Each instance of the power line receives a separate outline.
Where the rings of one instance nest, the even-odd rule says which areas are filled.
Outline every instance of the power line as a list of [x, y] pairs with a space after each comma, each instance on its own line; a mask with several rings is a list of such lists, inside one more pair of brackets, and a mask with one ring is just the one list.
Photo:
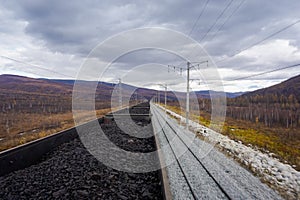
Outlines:
[[[43, 70], [59, 75], [67, 77], [75, 78], [74, 77], [60, 73], [56, 71], [45, 68], [29, 63], [13, 58], [7, 56], [1, 55], [0, 56], [1, 57], [5, 59], [13, 61], [19, 63], [26, 65], [29, 65], [36, 68]], [[34, 73], [27, 71], [25, 71], [25, 72], [34, 74], [39, 75], [41, 74], [39, 74]]]
[[223, 15], [228, 8], [229, 8], [233, 1], [234, 0], [230, 0], [230, 1], [225, 7], [220, 14], [216, 19], [212, 26], [211, 26], [200, 40], [200, 42], [204, 40], [210, 31], [212, 30], [219, 20]]
[[[191, 29], [188, 35], [190, 37], [195, 28], [204, 12], [205, 11], [210, 0], [207, 0], [204, 5], [196, 20]], [[178, 67], [181, 65], [185, 63], [185, 61], [182, 61], [182, 62], [178, 64]]]
[[227, 81], [234, 81], [246, 79], [254, 77], [259, 76], [266, 74], [272, 73], [273, 72], [280, 71], [286, 69], [293, 68], [299, 66], [300, 66], [300, 63], [296, 64], [295, 64], [279, 68], [263, 72], [247, 76], [234, 79], [230, 80]]
[[19, 69], [16, 71], [21, 71], [27, 73], [36, 75], [41, 76], [45, 76], [43, 74], [30, 71], [31, 70]]
[[[210, 40], [214, 39], [214, 38], [217, 34], [229, 20], [237, 11], [245, 2], [247, 0], [243, 0], [241, 1], [240, 2], [240, 3], [231, 14], [230, 14], [219, 28], [217, 31]], [[189, 34], [189, 36], [190, 36], [199, 20], [199, 19], [207, 6], [207, 5], [209, 1], [210, 0], [207, 0], [205, 5], [204, 5], [203, 9], [199, 15], [198, 18], [194, 24]], [[233, 1], [233, 0], [229, 2], [229, 3], [222, 12], [217, 19], [215, 22], [216, 23], [212, 25], [211, 29], [213, 28], [219, 19], [218, 18], [220, 18], [225, 12], [229, 7]], [[184, 61], [180, 63], [179, 66], [183, 64], [184, 62]], [[210, 31], [209, 29], [206, 34], [207, 35]], [[199, 41], [201, 42], [201, 41], [203, 38]]]
[[[233, 79], [222, 80], [221, 82], [213, 84], [214, 85], [218, 85], [223, 86], [228, 84], [230, 83], [225, 83], [227, 82], [231, 82], [241, 80], [245, 80], [253, 77], [260, 76], [266, 74], [272, 73], [277, 71], [281, 71], [287, 69], [296, 67], [300, 66], [300, 63], [296, 64], [294, 64], [278, 68], [263, 72], [246, 76]], [[225, 82], [224, 84], [223, 81], [225, 81]], [[219, 79], [218, 81], [220, 81]]]
[[219, 28], [214, 34], [211, 38], [210, 40], [213, 40], [215, 37], [224, 26], [229, 20], [242, 6], [245, 2], [247, 0], [242, 0], [238, 5], [232, 12], [225, 20]]
[[191, 30], [189, 33], [189, 35], [190, 37], [195, 28], [198, 23], [198, 22], [205, 10], [210, 0], [207, 0], [205, 3], [205, 4], [200, 13]]
[[228, 59], [237, 55], [243, 51], [247, 50], [267, 40], [284, 31], [299, 23], [300, 21], [300, 19], [298, 19], [298, 20], [290, 24], [275, 32], [269, 35], [261, 40], [258, 41], [247, 47], [242, 49], [231, 55], [226, 58], [222, 59], [218, 61], [215, 62], [218, 63], [219, 63], [224, 61]]

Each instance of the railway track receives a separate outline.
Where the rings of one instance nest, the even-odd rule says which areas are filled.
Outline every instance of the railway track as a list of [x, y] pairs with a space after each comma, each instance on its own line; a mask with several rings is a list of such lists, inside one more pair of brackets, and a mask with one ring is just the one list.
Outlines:
[[[281, 199], [278, 195], [269, 188], [264, 185], [256, 178], [232, 161], [213, 150], [204, 159], [199, 152], [210, 147], [198, 139], [192, 134], [181, 128], [170, 118], [165, 115], [161, 109], [154, 105], [146, 103], [118, 111], [98, 120], [108, 139], [125, 151], [146, 153], [154, 151], [158, 148], [166, 147], [159, 154], [158, 158], [161, 164], [168, 163], [170, 164], [160, 170], [144, 173], [131, 173], [115, 170], [106, 166], [93, 157], [85, 148], [79, 139], [74, 128], [34, 142], [0, 153], [1, 172], [0, 179], [0, 196], [4, 199], [88, 199], [194, 199]], [[134, 128], [128, 124], [127, 131], [137, 133], [129, 135], [118, 127], [117, 121], [126, 125], [130, 117], [138, 126]], [[148, 128], [140, 130], [139, 126]], [[148, 137], [139, 137], [141, 135]]]
[[[209, 178], [205, 181], [211, 186], [209, 187], [214, 188], [215, 192], [209, 191], [212, 198], [212, 193], [216, 193], [216, 199], [232, 199], [216, 180], [213, 176], [200, 160], [189, 147], [189, 144], [186, 144], [184, 140], [177, 134], [178, 130], [175, 129], [157, 108], [152, 109], [153, 114], [156, 119], [152, 120], [156, 120], [168, 144], [172, 143], [170, 138], [174, 139], [174, 137], [178, 138], [180, 142], [179, 145], [184, 145], [188, 152], [185, 153], [185, 156], [189, 156], [189, 162], [191, 162], [195, 165], [201, 166], [204, 171]], [[194, 199], [200, 199], [204, 197], [198, 192], [201, 191], [197, 187], [198, 183], [195, 183], [195, 180], [199, 181], [199, 179], [203, 178], [203, 174], [198, 174], [202, 176], [196, 177], [190, 177], [188, 166], [183, 163], [179, 156], [177, 156], [176, 150], [174, 146], [170, 146], [172, 152], [176, 160], [176, 162], [188, 187], [188, 190]], [[164, 121], [166, 126], [162, 125]]]
[[204, 158], [200, 151], [207, 150], [212, 147], [197, 138], [196, 139], [194, 134], [185, 130], [181, 127], [173, 120], [166, 115], [163, 110], [159, 108], [155, 105], [151, 104], [152, 121], [156, 137], [158, 137], [160, 141], [160, 146], [169, 145], [169, 150], [167, 150], [163, 153], [164, 159], [174, 159], [173, 163], [166, 167], [169, 179], [171, 198], [174, 199], [230, 199], [281, 199], [281, 197], [245, 170], [232, 161], [217, 152], [213, 149]]

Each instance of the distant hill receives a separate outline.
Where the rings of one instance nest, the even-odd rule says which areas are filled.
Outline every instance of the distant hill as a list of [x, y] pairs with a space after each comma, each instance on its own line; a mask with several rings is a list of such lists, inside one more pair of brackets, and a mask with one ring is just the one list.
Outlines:
[[23, 92], [31, 93], [52, 94], [71, 94], [72, 90], [72, 86], [62, 83], [58, 83], [50, 81], [45, 79], [45, 80], [31, 78], [20, 76], [3, 74], [5, 75], [0, 75], [0, 89], [8, 91]]
[[70, 85], [72, 85], [73, 87], [75, 80], [71, 80], [57, 79], [49, 79], [41, 78], [38, 80], [43, 80], [50, 81], [58, 83], [62, 83]]
[[[55, 79], [48, 79], [42, 78], [38, 80], [45, 80], [53, 82], [66, 84], [71, 85], [73, 86], [75, 82], [75, 80]], [[99, 82], [99, 84], [105, 85], [110, 87], [114, 87], [116, 85], [115, 83]], [[87, 81], [77, 80], [78, 83], [86, 83], [91, 81]]]
[[226, 94], [228, 98], [233, 98], [238, 97], [242, 95], [248, 93], [246, 92], [232, 92], [234, 93], [227, 92]]
[[[36, 93], [47, 94], [72, 94], [73, 87], [75, 80], [53, 79], [47, 79], [43, 78], [37, 79], [26, 77], [14, 75], [0, 75], [0, 89], [8, 91]], [[122, 88], [123, 93], [129, 95], [128, 91], [138, 91], [139, 95], [149, 100], [153, 97], [157, 95], [157, 91], [153, 89], [141, 88], [123, 83]], [[98, 97], [102, 99], [110, 98], [111, 92], [115, 87], [116, 83], [99, 82], [96, 92], [96, 98]], [[223, 92], [215, 92], [207, 90], [205, 91], [196, 91], [195, 94], [200, 98], [210, 98], [210, 93], [217, 95]], [[185, 92], [168, 92], [168, 99], [176, 100], [175, 94], [180, 98], [185, 98]], [[245, 93], [238, 92], [240, 93], [226, 93], [226, 97], [233, 98], [241, 95]], [[91, 83], [88, 81], [81, 81], [80, 79], [79, 83], [85, 84], [86, 83]], [[161, 98], [164, 98], [164, 91], [160, 91], [161, 95]]]
[[[205, 91], [198, 91], [194, 92], [200, 97], [205, 98], [210, 98], [211, 93], [213, 95], [224, 95], [224, 92], [218, 92], [207, 90], [203, 90]], [[226, 96], [226, 97], [230, 98], [234, 98], [242, 95], [246, 93], [244, 92], [225, 92]]]
[[270, 87], [261, 89], [251, 92], [247, 93], [242, 95], [242, 97], [249, 97], [257, 95], [263, 96], [270, 95], [276, 95], [279, 97], [282, 95], [286, 97], [293, 95], [300, 101], [300, 75], [298, 75], [296, 76], [291, 78], [278, 84], [274, 85]]
[[266, 127], [273, 127], [278, 126], [286, 128], [296, 128], [300, 126], [300, 109], [300, 74], [287, 80], [275, 85], [244, 94], [236, 98], [228, 99], [227, 104], [227, 116], [236, 119], [241, 120], [245, 120], [255, 122], [259, 122], [263, 123]]
[[[0, 75], [0, 89], [5, 90], [10, 90], [24, 92], [34, 92], [38, 93], [51, 94], [66, 93], [71, 94], [73, 89], [74, 80], [52, 79], [37, 79], [15, 75], [3, 74], [5, 75]], [[287, 97], [292, 94], [299, 98], [300, 96], [300, 74], [283, 82], [267, 88], [265, 88], [250, 92], [239, 92], [233, 93], [227, 92], [226, 95], [228, 98], [243, 97], [248, 97], [257, 95], [264, 96], [268, 94], [275, 94], [279, 96], [283, 95]], [[158, 91], [151, 89], [143, 88], [139, 88], [134, 86], [122, 83], [122, 89], [124, 93], [130, 90], [137, 90], [148, 99], [149, 99], [156, 95]], [[100, 93], [101, 90], [107, 91], [113, 89], [116, 85], [115, 83], [99, 82], [97, 90]], [[206, 98], [210, 98], [210, 93], [216, 94], [216, 95], [223, 92], [217, 92], [206, 90], [202, 91], [195, 91], [198, 97]], [[179, 96], [183, 97], [185, 93], [183, 92], [174, 92]], [[169, 95], [171, 99], [175, 97], [174, 93], [168, 92], [168, 97]], [[89, 81], [79, 81], [84, 83]], [[160, 91], [162, 95], [164, 91]]]

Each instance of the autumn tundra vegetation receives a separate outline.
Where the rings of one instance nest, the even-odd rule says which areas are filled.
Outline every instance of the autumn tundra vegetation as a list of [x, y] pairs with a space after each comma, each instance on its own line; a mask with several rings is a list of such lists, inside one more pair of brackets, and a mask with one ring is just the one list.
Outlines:
[[[257, 90], [253, 92], [249, 92], [234, 98], [227, 98], [227, 105], [225, 122], [221, 132], [233, 139], [268, 153], [272, 153], [281, 160], [289, 163], [299, 170], [300, 164], [300, 75], [286, 81], [268, 88]], [[27, 142], [74, 126], [72, 110], [72, 93], [74, 81], [37, 79], [11, 75], [0, 75], [0, 150], [4, 150]], [[98, 118], [111, 111], [111, 97], [112, 91], [116, 84], [100, 83], [96, 89], [95, 102], [95, 107]], [[206, 96], [199, 94], [197, 102], [191, 101], [191, 118], [206, 126], [210, 126], [211, 108], [211, 99]], [[132, 86], [124, 85], [123, 92], [125, 97], [128, 89], [133, 89], [139, 92], [128, 98], [138, 99], [138, 95], [142, 98], [149, 100], [157, 95], [157, 91], [143, 88], [135, 88]], [[168, 108], [178, 113], [183, 114], [185, 108], [180, 108], [178, 102], [175, 97], [174, 93], [168, 92]], [[177, 96], [184, 98], [184, 93], [176, 93]], [[161, 103], [163, 100], [163, 92], [161, 92]], [[200, 114], [195, 108], [200, 107]], [[83, 114], [83, 120], [88, 121]]]
[[[0, 97], [1, 101], [0, 106], [0, 150], [4, 150], [60, 131], [74, 126], [74, 123], [72, 111], [72, 84], [59, 83], [47, 80], [42, 80], [10, 75], [0, 75]], [[98, 118], [111, 111], [109, 102], [102, 99], [104, 98], [108, 98], [109, 92], [105, 86], [101, 86], [102, 95], [98, 95], [95, 106]], [[91, 120], [82, 114], [82, 121], [86, 121]]]
[[[270, 154], [284, 162], [290, 163], [298, 170], [300, 170], [300, 76], [297, 76], [274, 86], [250, 92], [234, 98], [227, 98], [226, 116], [224, 125], [222, 128], [221, 133], [235, 140]], [[209, 126], [211, 122], [211, 116], [212, 108], [210, 98], [199, 98], [197, 102], [191, 102], [192, 118], [205, 126]], [[179, 108], [178, 101], [171, 101], [168, 107], [175, 112], [180, 113], [184, 116], [184, 108]], [[195, 111], [198, 106], [200, 113]]]

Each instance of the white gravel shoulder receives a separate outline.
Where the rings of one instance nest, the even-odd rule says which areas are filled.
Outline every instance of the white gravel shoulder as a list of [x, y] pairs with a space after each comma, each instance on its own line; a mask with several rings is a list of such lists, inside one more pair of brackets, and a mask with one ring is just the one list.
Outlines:
[[[245, 145], [240, 142], [237, 142], [211, 129], [191, 120], [190, 121], [190, 129], [204, 136], [206, 141], [208, 141], [212, 144], [216, 144], [223, 149], [230, 155], [231, 155], [240, 162], [249, 167], [254, 174], [258, 176], [263, 180], [272, 184], [274, 188], [283, 192], [284, 192], [286, 197], [290, 199], [300, 199], [300, 172], [296, 170], [291, 166], [287, 164], [281, 162], [277, 159], [272, 157], [272, 154], [267, 154], [262, 152], [258, 150]], [[181, 121], [185, 121], [184, 117], [172, 111], [168, 110], [171, 115], [181, 120]], [[213, 149], [214, 154], [218, 157], [222, 155], [214, 150]], [[165, 109], [164, 108], [158, 105], [161, 109]]]

